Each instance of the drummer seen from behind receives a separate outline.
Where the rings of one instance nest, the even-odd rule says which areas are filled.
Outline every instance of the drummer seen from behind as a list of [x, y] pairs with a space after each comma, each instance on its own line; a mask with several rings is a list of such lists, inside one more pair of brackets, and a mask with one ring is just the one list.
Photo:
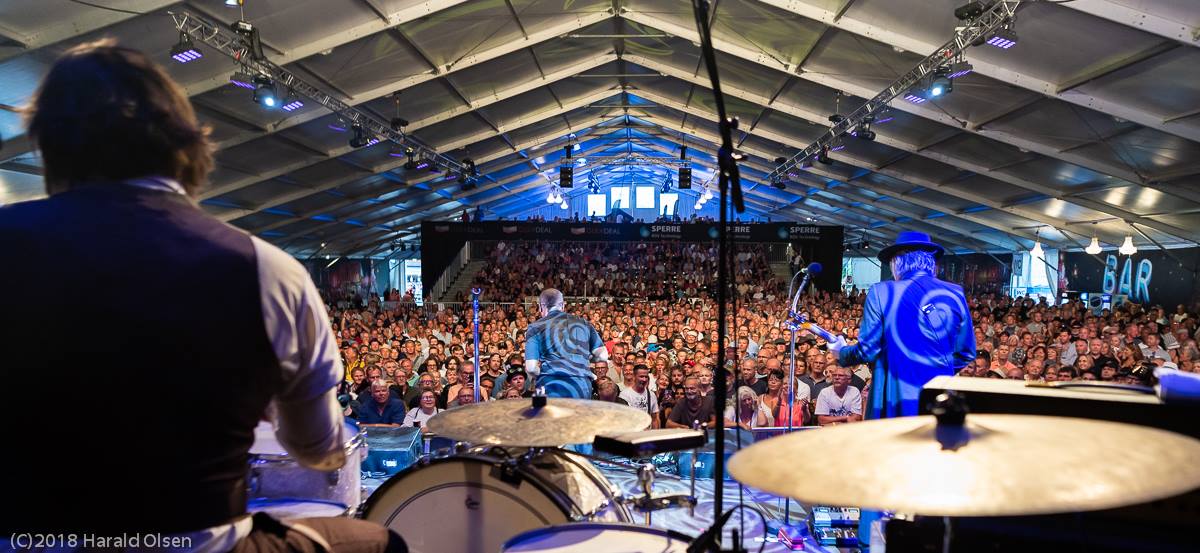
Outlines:
[[[35, 410], [45, 428], [65, 427], [86, 412], [88, 429], [67, 440], [47, 440], [17, 461], [47, 478], [30, 478], [31, 471], [4, 470], [0, 485], [11, 508], [0, 523], [0, 550], [30, 547], [9, 540], [41, 533], [58, 535], [60, 550], [92, 547], [84, 536], [139, 536], [194, 551], [404, 551], [403, 541], [380, 525], [342, 517], [277, 521], [265, 513], [247, 514], [247, 464], [257, 425], [271, 404], [275, 436], [291, 458], [308, 467], [329, 472], [345, 465], [345, 423], [334, 387], [346, 377], [323, 301], [304, 266], [284, 251], [207, 213], [197, 202], [213, 165], [210, 129], [200, 124], [184, 90], [143, 53], [104, 40], [71, 47], [48, 70], [28, 110], [28, 138], [41, 155], [48, 198], [6, 205], [0, 211], [0, 238], [12, 260], [0, 274], [5, 303], [1, 313], [6, 384], [0, 391], [0, 412], [9, 423], [0, 432], [9, 448], [29, 444], [29, 431], [10, 421]], [[62, 375], [73, 384], [63, 387], [55, 401], [72, 408], [46, 411], [38, 396], [24, 393], [49, 374]], [[143, 417], [137, 401], [113, 401], [152, 394], [171, 389], [171, 400], [158, 417]], [[76, 335], [52, 348], [25, 348], [45, 336]], [[30, 294], [31, 290], [63, 290], [84, 282], [91, 286], [86, 294]], [[78, 470], [78, 453], [89, 454], [88, 470]]]
[[525, 360], [526, 371], [539, 387], [543, 387], [547, 396], [554, 397], [587, 399], [591, 397], [594, 376], [590, 368], [591, 362], [608, 360], [608, 352], [599, 334], [586, 319], [565, 312], [563, 296], [557, 289], [547, 288], [539, 295], [539, 310], [541, 317], [527, 327]]

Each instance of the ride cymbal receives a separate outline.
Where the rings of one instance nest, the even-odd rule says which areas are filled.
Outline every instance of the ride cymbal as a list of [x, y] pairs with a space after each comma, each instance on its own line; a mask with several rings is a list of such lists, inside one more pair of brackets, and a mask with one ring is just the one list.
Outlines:
[[1172, 496], [1200, 487], [1200, 441], [1160, 429], [1089, 419], [1019, 415], [981, 414], [967, 416], [965, 426], [939, 425], [933, 416], [875, 420], [789, 434], [760, 442], [732, 456], [728, 471], [740, 482], [767, 492], [817, 504], [852, 506], [930, 516], [1008, 516], [1090, 511], [1141, 503]]

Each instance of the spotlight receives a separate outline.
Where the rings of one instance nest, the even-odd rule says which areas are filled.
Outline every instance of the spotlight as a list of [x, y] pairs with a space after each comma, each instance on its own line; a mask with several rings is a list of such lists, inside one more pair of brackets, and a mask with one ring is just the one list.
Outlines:
[[255, 86], [253, 97], [254, 101], [266, 108], [276, 108], [280, 102], [272, 79], [264, 75], [258, 75], [253, 78], [253, 82]]
[[968, 20], [973, 19], [984, 13], [987, 8], [982, 1], [972, 1], [955, 9], [954, 14], [957, 19], [965, 21]]
[[904, 99], [912, 103], [916, 104], [920, 104], [925, 102], [927, 98], [911, 93], [905, 93]]
[[772, 180], [772, 185], [776, 188], [782, 190], [786, 189], [786, 185], [784, 181], [781, 177], [777, 177]]
[[444, 180], [454, 180], [458, 178], [458, 174], [453, 172], [452, 168], [447, 168], [444, 175]]
[[477, 176], [478, 172], [476, 168], [475, 163], [471, 158], [464, 158], [462, 162], [464, 166], [466, 173], [470, 176]]
[[362, 126], [358, 124], [354, 124], [352, 127], [353, 136], [349, 139], [349, 146], [352, 148], [360, 148], [365, 147], [373, 143], [368, 137]]
[[189, 36], [185, 33], [181, 32], [179, 42], [171, 48], [170, 55], [174, 60], [182, 64], [197, 60], [203, 57], [202, 53], [194, 46]]
[[944, 76], [939, 75], [931, 79], [928, 89], [928, 96], [931, 98], [936, 98], [952, 92], [953, 88], [952, 81]]
[[1015, 32], [1012, 28], [1010, 24], [997, 31], [993, 36], [986, 40], [986, 43], [1001, 49], [1009, 49], [1017, 43], [1018, 38]]
[[405, 119], [399, 117], [395, 117], [390, 120], [390, 125], [393, 131], [400, 132], [406, 127], [408, 126], [409, 122]]
[[946, 77], [950, 79], [956, 79], [972, 72], [973, 70], [973, 66], [964, 60], [960, 60], [952, 63], [947, 66], [947, 73]]
[[832, 165], [833, 161], [828, 156], [829, 151], [828, 147], [824, 147], [820, 152], [817, 157], [817, 162], [827, 165]]
[[303, 101], [298, 98], [293, 91], [290, 91], [280, 107], [284, 112], [291, 112], [302, 108], [304, 105]]
[[852, 133], [856, 137], [862, 140], [869, 141], [874, 141], [876, 137], [876, 133], [870, 129], [871, 123], [875, 121], [873, 116], [868, 116], [863, 118], [859, 125]]
[[243, 4], [243, 0], [225, 0], [223, 5], [230, 7], [237, 7], [242, 5]]
[[346, 132], [348, 128], [346, 121], [342, 118], [338, 117], [335, 122], [328, 125], [328, 128], [337, 132]]
[[256, 87], [254, 83], [254, 76], [244, 72], [234, 72], [229, 79], [230, 84], [253, 91]]
[[407, 171], [411, 171], [417, 169], [416, 153], [414, 149], [410, 147], [404, 149], [404, 154], [408, 159], [403, 167]]

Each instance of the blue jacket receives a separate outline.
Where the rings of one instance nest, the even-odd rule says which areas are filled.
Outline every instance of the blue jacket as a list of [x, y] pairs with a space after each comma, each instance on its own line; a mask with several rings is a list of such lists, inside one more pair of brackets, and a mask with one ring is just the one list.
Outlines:
[[379, 410], [379, 404], [372, 398], [362, 402], [360, 407], [356, 413], [358, 422], [364, 424], [403, 424], [407, 411], [403, 402], [394, 396], [390, 396], [381, 413]]
[[940, 280], [927, 273], [918, 273], [902, 280], [881, 282], [871, 286], [866, 296], [858, 343], [841, 349], [838, 361], [840, 365], [849, 366], [865, 363], [874, 366], [866, 419], [918, 415], [918, 396], [923, 385], [935, 376], [952, 375], [959, 369], [971, 363], [976, 356], [976, 346], [970, 313], [961, 286]]

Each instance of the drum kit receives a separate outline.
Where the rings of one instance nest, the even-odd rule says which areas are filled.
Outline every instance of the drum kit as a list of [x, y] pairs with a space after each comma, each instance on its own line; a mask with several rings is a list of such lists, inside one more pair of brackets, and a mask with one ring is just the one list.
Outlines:
[[[608, 402], [543, 397], [486, 402], [445, 411], [428, 421], [429, 431], [458, 442], [455, 446], [428, 454], [406, 470], [392, 476], [360, 506], [359, 474], [351, 468], [330, 473], [311, 471], [293, 463], [265, 431], [257, 436], [250, 469], [251, 510], [265, 510], [281, 518], [338, 515], [359, 516], [396, 530], [414, 552], [504, 552], [701, 551], [694, 539], [681, 533], [634, 524], [634, 512], [694, 505], [694, 498], [652, 498], [649, 485], [643, 486], [644, 496], [628, 496], [611, 484], [576, 445], [597, 443], [597, 435], [635, 435], [650, 425], [647, 413]], [[871, 421], [785, 435], [751, 445], [732, 456], [728, 469], [738, 481], [768, 493], [816, 504], [856, 506], [922, 516], [951, 517], [987, 517], [1092, 511], [1179, 495], [1200, 486], [1200, 441], [1171, 432], [1121, 423], [1072, 418], [1017, 415], [950, 414]], [[354, 429], [346, 446], [349, 468], [364, 455], [362, 434]], [[653, 480], [652, 467], [641, 466], [642, 483]], [[1058, 467], [1054, 470], [1025, 470], [1034, 467]]]

